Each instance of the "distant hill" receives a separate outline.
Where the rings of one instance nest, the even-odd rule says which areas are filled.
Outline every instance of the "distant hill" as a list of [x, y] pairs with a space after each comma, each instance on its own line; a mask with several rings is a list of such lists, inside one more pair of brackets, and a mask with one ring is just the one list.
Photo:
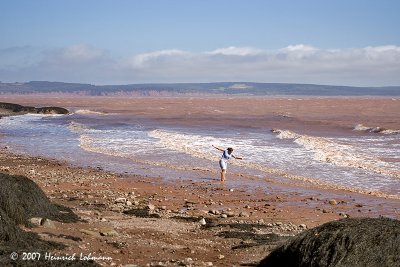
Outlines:
[[22, 94], [45, 93], [63, 93], [87, 95], [93, 96], [110, 95], [155, 95], [188, 94], [219, 94], [242, 95], [303, 95], [318, 96], [400, 96], [400, 86], [378, 87], [364, 87], [342, 86], [307, 84], [271, 83], [231, 82], [205, 83], [183, 83], [149, 84], [109, 85], [96, 85], [75, 83], [71, 83], [40, 81], [32, 81], [25, 83], [0, 83], [0, 94]]

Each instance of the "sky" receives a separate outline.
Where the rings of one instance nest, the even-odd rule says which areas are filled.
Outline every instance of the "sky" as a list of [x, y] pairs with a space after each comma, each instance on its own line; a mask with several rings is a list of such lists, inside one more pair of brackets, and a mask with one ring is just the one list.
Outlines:
[[400, 0], [213, 0], [4, 0], [0, 0], [0, 82], [22, 82], [38, 80], [101, 84], [164, 83], [189, 82], [269, 82], [367, 86], [381, 86], [400, 85]]

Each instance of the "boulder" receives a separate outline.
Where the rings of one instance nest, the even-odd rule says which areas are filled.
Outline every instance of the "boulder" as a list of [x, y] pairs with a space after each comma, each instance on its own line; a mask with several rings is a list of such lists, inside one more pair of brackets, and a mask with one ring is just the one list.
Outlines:
[[69, 112], [67, 109], [59, 107], [42, 107], [38, 108], [29, 106], [24, 106], [16, 104], [0, 102], [0, 109], [3, 109], [8, 111], [18, 113], [16, 112], [28, 113], [49, 114], [69, 114]]
[[[67, 208], [56, 205], [50, 202], [45, 194], [35, 182], [24, 176], [11, 175], [0, 173], [0, 207], [8, 216], [12, 220], [17, 224], [31, 225], [30, 218], [46, 218], [66, 222], [74, 222], [78, 221], [78, 217], [72, 211]], [[43, 221], [40, 222], [42, 225]]]
[[399, 266], [400, 258], [400, 221], [387, 218], [353, 218], [330, 222], [304, 232], [295, 237], [276, 249], [260, 262], [258, 266], [266, 266], [270, 267], [281, 266], [291, 267], [292, 266], [300, 267], [327, 266], [331, 267], [358, 266], [385, 266], [390, 267]]
[[59, 107], [44, 107], [40, 108], [36, 108], [36, 113], [41, 114], [67, 114], [70, 112], [67, 109]]

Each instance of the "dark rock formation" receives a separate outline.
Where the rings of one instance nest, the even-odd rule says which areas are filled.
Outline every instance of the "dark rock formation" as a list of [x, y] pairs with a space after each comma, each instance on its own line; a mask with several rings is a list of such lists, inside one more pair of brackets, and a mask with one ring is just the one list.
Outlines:
[[67, 109], [59, 107], [44, 107], [40, 108], [36, 108], [36, 113], [43, 114], [67, 114], [70, 112]]
[[17, 224], [22, 224], [29, 225], [29, 218], [35, 217], [48, 218], [54, 220], [66, 222], [73, 222], [78, 220], [78, 217], [71, 212], [62, 207], [54, 205], [50, 202], [45, 194], [36, 183], [24, 176], [17, 176], [0, 173], [0, 207], [8, 216], [12, 220]]
[[[18, 225], [21, 224], [29, 225], [29, 217], [42, 217], [64, 222], [73, 222], [79, 219], [70, 209], [52, 204], [41, 189], [32, 181], [26, 177], [22, 176], [16, 176], [0, 173], [0, 266], [97, 266], [101, 266], [92, 261], [81, 261], [77, 260], [73, 261], [49, 261], [45, 260], [44, 256], [46, 252], [50, 252], [55, 249], [62, 249], [66, 246], [62, 244], [43, 240], [35, 233], [23, 231]], [[16, 259], [11, 259], [11, 253], [18, 253], [19, 255], [23, 252], [28, 252], [28, 251], [41, 253], [41, 258], [39, 262], [38, 260], [24, 261], [19, 257]]]
[[308, 267], [327, 266], [331, 267], [348, 266], [369, 266], [373, 267], [378, 266], [382, 267], [385, 266], [396, 267], [400, 266], [400, 221], [387, 218], [356, 218], [352, 219], [345, 219], [338, 221], [330, 222], [302, 233], [274, 251], [260, 262], [259, 266], [278, 267]]
[[24, 107], [20, 105], [16, 104], [0, 102], [0, 109], [11, 110], [9, 111], [16, 112], [22, 112]]
[[0, 102], [0, 109], [4, 109], [15, 113], [21, 112], [19, 113], [27, 113], [48, 114], [68, 114], [69, 112], [67, 109], [59, 107], [41, 107], [39, 108], [19, 105], [17, 104]]

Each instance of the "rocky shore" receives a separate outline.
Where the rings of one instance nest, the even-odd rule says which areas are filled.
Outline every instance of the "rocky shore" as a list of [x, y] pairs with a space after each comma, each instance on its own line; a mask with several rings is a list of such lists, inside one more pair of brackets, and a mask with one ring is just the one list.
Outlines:
[[29, 113], [40, 114], [67, 114], [70, 112], [66, 109], [61, 107], [39, 107], [23, 106], [18, 104], [10, 103], [0, 102], [0, 114], [10, 115], [23, 114]]
[[[233, 188], [212, 179], [189, 180], [185, 179], [171, 181], [163, 178], [121, 174], [104, 171], [101, 166], [90, 168], [72, 166], [66, 163], [46, 158], [13, 154], [8, 147], [1, 147], [0, 152], [0, 205], [0, 266], [7, 266], [217, 266], [256, 266], [269, 254], [281, 245], [305, 236], [309, 229], [345, 218], [388, 216], [399, 220], [398, 202], [350, 192], [314, 189], [302, 189], [270, 183], [270, 187], [252, 190]], [[0, 113], [4, 115], [14, 115], [14, 106], [3, 107]], [[292, 255], [286, 249], [275, 258]], [[17, 112], [27, 112], [17, 106]], [[283, 248], [296, 247], [287, 245]]]
[[[34, 181], [46, 194], [52, 203], [68, 208], [80, 219], [68, 222], [44, 217], [29, 218], [31, 226], [21, 226], [24, 231], [38, 234], [41, 240], [62, 244], [61, 248], [46, 251], [54, 256], [67, 255], [81, 255], [86, 259], [94, 259], [96, 263], [106, 266], [219, 266], [256, 265], [276, 247], [307, 229], [325, 222], [342, 218], [342, 214], [335, 213], [330, 211], [337, 203], [312, 197], [306, 201], [321, 202], [321, 209], [284, 206], [280, 205], [296, 196], [291, 193], [265, 196], [256, 193], [250, 194], [244, 190], [235, 190], [227, 188], [216, 181], [181, 181], [174, 183], [169, 183], [159, 178], [120, 175], [96, 169], [73, 167], [58, 161], [35, 157], [27, 157], [10, 153], [5, 147], [0, 152], [0, 171], [6, 175], [23, 175]], [[9, 255], [2, 255], [2, 260], [9, 259]], [[2, 246], [7, 246], [7, 242], [3, 242]]]
[[[296, 224], [284, 221], [264, 220], [258, 214], [262, 214], [261, 207], [255, 199], [243, 202], [244, 208], [227, 208], [224, 203], [236, 202], [243, 198], [238, 191], [238, 198], [229, 200], [231, 191], [223, 188], [208, 188], [207, 184], [184, 182], [178, 185], [167, 184], [155, 178], [127, 177], [94, 169], [75, 168], [56, 161], [39, 158], [26, 157], [9, 153], [5, 148], [0, 151], [1, 172], [10, 175], [23, 175], [35, 181], [47, 195], [51, 202], [71, 209], [81, 219], [75, 222], [64, 222], [54, 219], [35, 217], [29, 219], [31, 226], [22, 228], [26, 231], [36, 233], [44, 240], [63, 244], [65, 249], [48, 251], [56, 255], [90, 255], [94, 257], [107, 259], [95, 261], [106, 266], [123, 266], [129, 264], [144, 266], [227, 266], [237, 264], [255, 264], [264, 257], [270, 249], [307, 228], [306, 224]], [[9, 255], [2, 255], [3, 259]]]

